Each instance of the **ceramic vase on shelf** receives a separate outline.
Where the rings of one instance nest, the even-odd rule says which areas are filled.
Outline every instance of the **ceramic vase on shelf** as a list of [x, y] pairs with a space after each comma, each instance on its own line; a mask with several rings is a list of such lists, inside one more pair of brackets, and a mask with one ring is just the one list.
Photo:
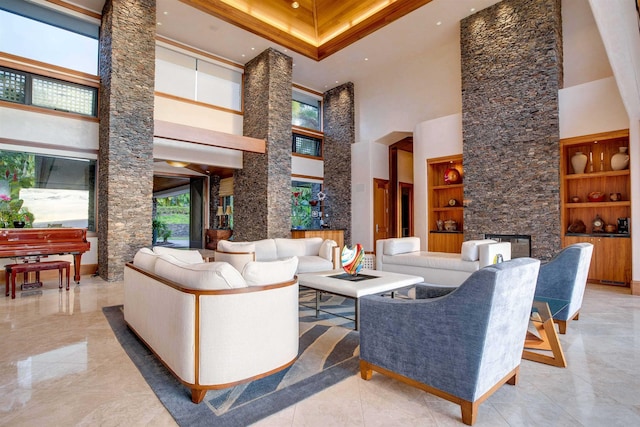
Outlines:
[[611, 160], [611, 166], [612, 170], [622, 170], [627, 168], [629, 163], [629, 156], [627, 152], [628, 147], [619, 147], [619, 152], [612, 155]]
[[571, 162], [574, 173], [579, 174], [584, 173], [588, 158], [587, 159], [587, 155], [582, 152], [576, 152], [571, 158]]

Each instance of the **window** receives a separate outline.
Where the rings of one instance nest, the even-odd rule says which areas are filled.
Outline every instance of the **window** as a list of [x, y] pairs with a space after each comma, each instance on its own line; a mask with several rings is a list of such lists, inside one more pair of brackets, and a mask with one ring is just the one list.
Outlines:
[[3, 67], [0, 67], [0, 100], [18, 103], [91, 116], [97, 116], [97, 89], [92, 87], [84, 86]]
[[319, 229], [324, 224], [323, 219], [324, 203], [317, 198], [322, 189], [322, 184], [318, 182], [292, 181], [291, 196], [291, 211], [292, 229]]
[[321, 129], [321, 99], [305, 92], [293, 89], [292, 110], [292, 125], [320, 131]]
[[54, 65], [90, 74], [97, 75], [98, 59], [98, 25], [36, 5], [30, 2], [3, 2], [0, 6], [0, 51]]
[[13, 221], [24, 220], [28, 227], [41, 227], [58, 226], [87, 228], [91, 231], [95, 231], [95, 160], [48, 156], [20, 152], [4, 151], [0, 150], [0, 221], [6, 227], [13, 227]]
[[160, 46], [156, 46], [156, 74], [155, 89], [160, 92], [237, 111], [241, 111], [242, 85], [242, 72], [197, 58]]
[[297, 133], [293, 133], [292, 138], [292, 152], [294, 153], [312, 156], [317, 157], [322, 157], [322, 139], [314, 137], [302, 135]]

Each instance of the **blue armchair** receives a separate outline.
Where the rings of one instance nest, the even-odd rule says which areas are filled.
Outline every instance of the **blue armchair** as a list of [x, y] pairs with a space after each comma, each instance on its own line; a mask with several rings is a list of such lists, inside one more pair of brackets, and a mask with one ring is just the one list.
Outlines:
[[566, 300], [570, 302], [568, 306], [553, 316], [561, 334], [565, 334], [568, 321], [578, 319], [590, 266], [593, 249], [593, 245], [589, 243], [578, 243], [566, 247], [547, 263], [541, 265], [536, 287], [535, 296]]
[[460, 405], [464, 424], [471, 425], [475, 422], [479, 405], [504, 383], [516, 385], [540, 262], [530, 258], [519, 258], [514, 260], [486, 267], [475, 272], [457, 288], [443, 296], [426, 299], [407, 300], [386, 298], [378, 296], [367, 296], [360, 299], [360, 363], [361, 377], [367, 381], [375, 371], [399, 380]]

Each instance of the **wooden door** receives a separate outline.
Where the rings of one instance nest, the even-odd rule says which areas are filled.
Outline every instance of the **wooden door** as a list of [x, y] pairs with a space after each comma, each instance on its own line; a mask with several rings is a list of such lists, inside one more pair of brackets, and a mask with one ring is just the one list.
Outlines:
[[400, 231], [398, 235], [401, 237], [409, 237], [414, 235], [413, 224], [413, 184], [400, 182], [399, 184], [400, 194], [400, 206], [399, 225]]
[[373, 193], [374, 215], [374, 227], [373, 231], [374, 241], [374, 253], [377, 240], [389, 237], [389, 180], [374, 179], [373, 187], [374, 189]]

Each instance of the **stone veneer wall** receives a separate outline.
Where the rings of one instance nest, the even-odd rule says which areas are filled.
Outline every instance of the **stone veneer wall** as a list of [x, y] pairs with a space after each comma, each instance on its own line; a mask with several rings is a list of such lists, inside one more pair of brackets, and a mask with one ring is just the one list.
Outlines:
[[560, 249], [559, 168], [559, 131], [558, 92], [562, 84], [562, 45], [561, 0], [504, 0], [461, 21], [462, 107], [464, 187], [464, 197], [468, 204], [464, 214], [465, 240], [480, 238], [486, 233], [505, 234], [527, 234], [532, 236], [532, 257], [547, 259]]
[[210, 177], [209, 189], [210, 187], [209, 202], [209, 223], [207, 228], [214, 229], [219, 228], [219, 222], [220, 218], [216, 215], [217, 213], [217, 209], [219, 204], [220, 176], [214, 175]]
[[324, 166], [324, 191], [327, 196], [325, 203], [330, 216], [328, 221], [331, 229], [344, 229], [344, 238], [345, 244], [352, 244], [351, 237], [351, 146], [355, 141], [355, 122], [354, 89], [353, 83], [347, 83], [323, 93], [324, 142], [323, 146]]
[[152, 239], [153, 137], [156, 5], [154, 0], [107, 0], [103, 10], [99, 46], [100, 55], [99, 68], [101, 83], [99, 94], [99, 124], [98, 261], [98, 273], [104, 280], [122, 280], [124, 263], [132, 260], [135, 253], [140, 247], [148, 246]]
[[266, 139], [266, 154], [244, 153], [242, 170], [236, 171], [234, 175], [234, 239], [239, 241], [283, 237], [290, 237], [291, 223], [291, 133], [292, 111], [292, 59], [270, 47], [245, 65], [244, 92], [244, 136]]

